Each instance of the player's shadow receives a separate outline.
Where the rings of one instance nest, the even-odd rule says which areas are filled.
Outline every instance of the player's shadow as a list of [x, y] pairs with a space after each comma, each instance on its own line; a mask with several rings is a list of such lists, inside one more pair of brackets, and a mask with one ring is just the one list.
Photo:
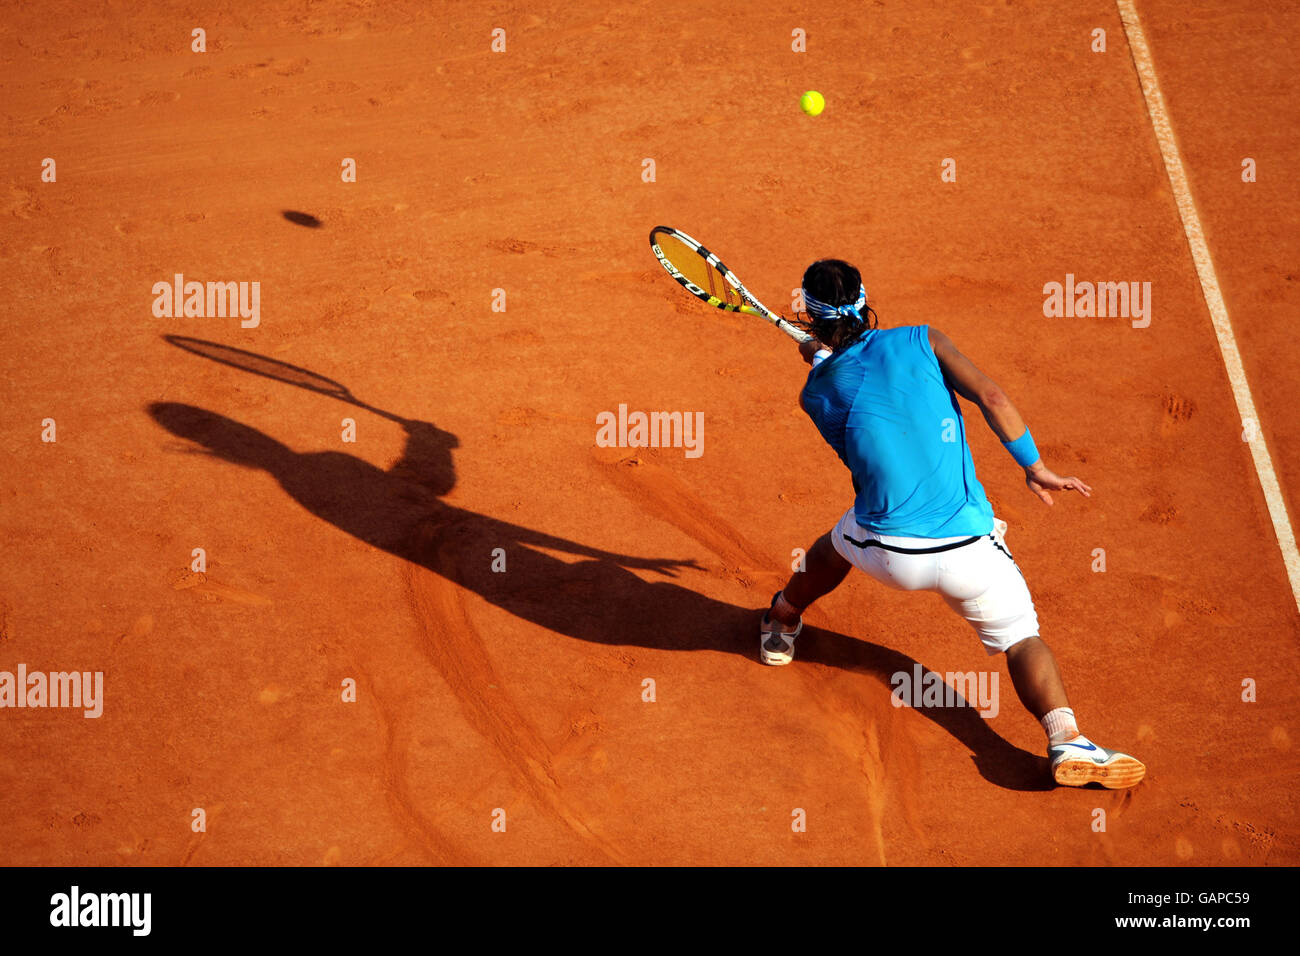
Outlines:
[[[206, 453], [236, 465], [268, 472], [301, 507], [354, 537], [433, 572], [510, 613], [553, 632], [590, 642], [680, 651], [712, 650], [740, 654], [757, 662], [757, 611], [710, 598], [671, 581], [644, 582], [632, 569], [672, 574], [690, 563], [609, 552], [448, 504], [440, 498], [454, 487], [456, 479], [451, 450], [459, 445], [455, 436], [429, 423], [385, 416], [402, 423], [407, 435], [404, 456], [387, 472], [351, 454], [337, 451], [299, 452], [256, 429], [206, 409], [164, 401], [147, 407], [151, 417], [171, 434], [197, 444]], [[969, 747], [984, 778], [1017, 791], [1045, 787], [1042, 759], [1009, 744], [969, 706], [943, 709], [923, 708], [918, 711]], [[912, 672], [916, 661], [900, 652], [843, 634], [809, 626], [799, 640], [799, 661], [861, 671], [882, 683], [873, 692], [887, 694], [891, 674]], [[507, 573], [493, 572], [493, 550], [503, 548]]]

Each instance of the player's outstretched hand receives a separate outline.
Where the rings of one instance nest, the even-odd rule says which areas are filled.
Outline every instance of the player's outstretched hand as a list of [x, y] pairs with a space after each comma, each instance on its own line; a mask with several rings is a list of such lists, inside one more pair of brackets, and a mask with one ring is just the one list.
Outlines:
[[1077, 477], [1060, 477], [1040, 462], [1026, 469], [1026, 483], [1030, 490], [1049, 506], [1054, 503], [1050, 491], [1057, 490], [1070, 490], [1077, 491], [1086, 497], [1090, 497], [1092, 489]]

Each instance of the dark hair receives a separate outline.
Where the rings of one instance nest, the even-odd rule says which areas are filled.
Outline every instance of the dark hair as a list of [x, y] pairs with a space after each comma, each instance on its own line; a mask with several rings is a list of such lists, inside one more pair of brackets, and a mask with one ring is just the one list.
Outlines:
[[[817, 300], [832, 306], [850, 304], [856, 301], [862, 284], [859, 270], [850, 263], [836, 259], [822, 259], [811, 264], [804, 273], [802, 287]], [[878, 316], [868, 304], [860, 320], [851, 316], [828, 320], [807, 319], [806, 324], [816, 337], [832, 348], [841, 348], [852, 343], [867, 331], [878, 327]]]

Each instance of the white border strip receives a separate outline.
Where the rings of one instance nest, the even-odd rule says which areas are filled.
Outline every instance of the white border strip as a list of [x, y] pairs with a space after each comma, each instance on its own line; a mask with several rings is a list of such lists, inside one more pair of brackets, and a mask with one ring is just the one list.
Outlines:
[[1293, 596], [1300, 610], [1300, 554], [1266, 441], [1256, 426], [1259, 420], [1200, 220], [1194, 203], [1139, 17], [1132, 0], [1116, 0], [1151, 119], [1213, 325], [1244, 430], [1253, 428], [1254, 433], [1248, 443], [1284, 561]]

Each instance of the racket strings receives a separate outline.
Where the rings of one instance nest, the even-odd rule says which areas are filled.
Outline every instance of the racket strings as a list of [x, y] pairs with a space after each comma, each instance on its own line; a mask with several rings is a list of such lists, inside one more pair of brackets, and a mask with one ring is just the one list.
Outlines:
[[671, 234], [659, 233], [656, 240], [664, 256], [683, 278], [707, 294], [730, 306], [735, 307], [745, 304], [743, 298], [720, 270], [706, 259], [699, 251]]
[[745, 304], [745, 300], [717, 268], [710, 266], [707, 270], [710, 294], [717, 298], [725, 304], [735, 307]]

